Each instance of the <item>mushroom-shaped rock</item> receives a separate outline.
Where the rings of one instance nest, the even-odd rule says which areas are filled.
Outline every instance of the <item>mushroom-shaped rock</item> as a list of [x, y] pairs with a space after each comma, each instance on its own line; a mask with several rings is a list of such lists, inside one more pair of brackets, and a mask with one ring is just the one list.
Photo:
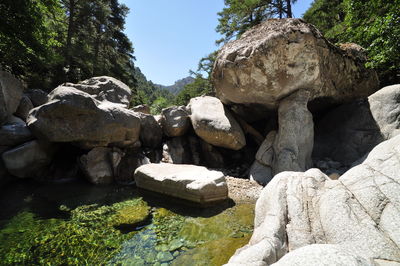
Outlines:
[[246, 140], [243, 131], [239, 124], [227, 108], [222, 103], [218, 98], [207, 96], [191, 98], [188, 108], [192, 112], [190, 116], [195, 133], [206, 142], [215, 146], [236, 150], [243, 148], [246, 144]]
[[147, 164], [137, 168], [134, 175], [137, 186], [144, 189], [195, 202], [202, 204], [223, 200], [228, 198], [228, 189], [224, 174], [222, 172], [210, 170], [204, 167], [192, 165], [162, 164]]
[[310, 93], [310, 100], [321, 98], [329, 98], [333, 101], [340, 102], [347, 101], [355, 98], [368, 96], [378, 88], [378, 80], [375, 71], [364, 68], [365, 58], [360, 47], [354, 44], [343, 46], [339, 48], [328, 42], [316, 28], [300, 19], [271, 19], [245, 32], [240, 39], [228, 43], [219, 51], [212, 75], [217, 95], [225, 104], [233, 103], [244, 104], [259, 104], [271, 109], [276, 109], [281, 99], [300, 89], [308, 89]]
[[189, 118], [185, 106], [172, 106], [162, 110], [162, 117], [161, 122], [163, 130], [165, 135], [169, 137], [177, 137], [182, 136], [186, 133], [189, 128], [190, 124]]
[[114, 78], [106, 76], [101, 76], [99, 77], [95, 77], [82, 81], [77, 84], [69, 83], [64, 84], [65, 86], [72, 87], [85, 92], [89, 94], [94, 96], [97, 100], [102, 101], [106, 100], [115, 103], [119, 103], [124, 105], [128, 108], [132, 92], [127, 85], [120, 81]]
[[0, 125], [7, 121], [8, 117], [14, 113], [17, 109], [19, 105], [22, 95], [23, 91], [23, 87], [21, 82], [15, 78], [12, 74], [4, 71], [0, 71]]
[[49, 94], [49, 101], [45, 104], [36, 108], [31, 111], [27, 120], [27, 124], [36, 136], [52, 142], [75, 142], [86, 148], [111, 145], [111, 146], [126, 147], [132, 145], [139, 140], [140, 124], [140, 120], [136, 113], [125, 108], [119, 104], [115, 104], [107, 101], [100, 102], [87, 93], [81, 91], [71, 87], [59, 86]]

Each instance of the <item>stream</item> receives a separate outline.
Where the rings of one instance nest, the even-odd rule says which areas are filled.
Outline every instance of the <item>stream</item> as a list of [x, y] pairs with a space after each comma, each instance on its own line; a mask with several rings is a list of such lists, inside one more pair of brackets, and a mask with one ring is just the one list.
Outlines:
[[42, 184], [27, 180], [23, 180], [8, 185], [0, 191], [0, 264], [11, 265], [169, 265], [221, 265], [227, 262], [236, 249], [247, 244], [252, 233], [254, 216], [254, 204], [249, 203], [236, 204], [228, 200], [206, 208], [189, 204], [179, 199], [171, 198], [140, 190], [134, 187], [115, 186], [94, 186], [83, 181], [55, 184]]

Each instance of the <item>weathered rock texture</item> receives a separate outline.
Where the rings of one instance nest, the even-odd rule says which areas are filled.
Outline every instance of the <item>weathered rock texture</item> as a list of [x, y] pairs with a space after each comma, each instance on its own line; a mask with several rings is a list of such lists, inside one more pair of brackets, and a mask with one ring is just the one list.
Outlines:
[[163, 109], [162, 112], [161, 122], [164, 134], [169, 137], [177, 137], [182, 136], [186, 133], [190, 126], [190, 122], [188, 114], [184, 106], [173, 106], [168, 108]]
[[93, 96], [71, 87], [60, 86], [50, 93], [48, 103], [36, 108], [31, 111], [27, 121], [28, 125], [36, 136], [52, 142], [75, 142], [86, 148], [111, 145], [112, 146], [124, 147], [132, 145], [139, 140], [140, 124], [140, 120], [135, 112], [131, 111], [116, 104], [106, 101], [101, 102], [96, 100]]
[[255, 231], [248, 245], [238, 250], [230, 260], [228, 265], [268, 265], [278, 261], [278, 265], [336, 265], [340, 262], [348, 263], [352, 262], [356, 265], [395, 265], [400, 264], [400, 215], [399, 211], [400, 197], [398, 192], [400, 188], [400, 135], [380, 144], [374, 148], [363, 163], [351, 169], [337, 180], [331, 180], [318, 169], [311, 169], [304, 173], [296, 172], [285, 172], [278, 175], [265, 187], [256, 205]]
[[2, 154], [2, 158], [6, 168], [11, 175], [21, 178], [36, 177], [41, 171], [51, 163], [52, 157], [54, 153], [54, 147], [46, 143], [41, 143], [36, 140], [28, 142], [7, 151]]
[[142, 154], [138, 152], [134, 153], [133, 153], [125, 155], [121, 160], [121, 161], [118, 166], [116, 175], [114, 178], [115, 181], [120, 184], [129, 185], [134, 184], [134, 173], [137, 168], [143, 165], [148, 164], [150, 163], [149, 159]]
[[92, 183], [97, 185], [100, 184], [109, 184], [113, 182], [118, 166], [121, 161], [123, 154], [119, 149], [113, 148], [115, 149], [100, 147], [91, 150], [88, 154], [84, 155], [80, 158], [80, 163], [83, 171], [88, 180]]
[[218, 98], [207, 96], [191, 98], [188, 108], [191, 114], [190, 117], [195, 133], [201, 138], [208, 143], [217, 146], [235, 150], [238, 150], [242, 148], [246, 145], [246, 140], [243, 131], [239, 124], [227, 108], [225, 108], [221, 101]]
[[211, 171], [204, 167], [189, 165], [163, 164], [148, 164], [138, 168], [135, 172], [135, 180], [138, 187], [168, 195], [203, 204], [206, 203], [222, 200], [228, 198], [228, 188], [223, 173], [218, 171]]
[[256, 161], [250, 170], [250, 178], [264, 185], [268, 183], [273, 176], [283, 171], [304, 171], [308, 169], [312, 166], [312, 162], [311, 155], [313, 150], [314, 134], [313, 118], [307, 107], [309, 92], [305, 90], [300, 90], [285, 98], [281, 102], [278, 109], [279, 124], [279, 128], [278, 132], [272, 130], [261, 145], [256, 155]]
[[304, 171], [312, 166], [312, 161], [311, 156], [313, 148], [314, 138], [314, 131], [312, 115], [307, 108], [307, 104], [309, 97], [309, 91], [301, 90], [282, 100], [279, 106], [278, 112], [279, 124], [279, 129], [274, 142], [274, 153], [275, 151], [272, 168], [274, 175], [286, 170], [297, 171]]
[[378, 80], [375, 72], [364, 67], [365, 55], [362, 54], [361, 49], [355, 49], [355, 45], [344, 46], [342, 50], [329, 43], [316, 28], [300, 19], [271, 19], [251, 29], [243, 34], [240, 39], [228, 43], [219, 51], [212, 75], [217, 95], [223, 103], [228, 104], [234, 103], [243, 104], [257, 104], [265, 106], [270, 109], [276, 109], [281, 99], [300, 89], [308, 89], [310, 93], [310, 100], [321, 98], [329, 98], [337, 102], [347, 101], [359, 97], [366, 97], [375, 91], [378, 86]]
[[22, 98], [23, 88], [22, 83], [9, 73], [4, 71], [0, 71], [0, 125], [4, 123], [8, 118], [11, 115], [16, 111], [20, 102], [21, 96]]
[[343, 164], [350, 165], [370, 151], [381, 142], [399, 134], [400, 130], [400, 85], [394, 85], [383, 88], [366, 99], [343, 105], [333, 110], [323, 117], [316, 125], [315, 148], [313, 152], [313, 157], [320, 159], [328, 157]]
[[114, 78], [106, 76], [99, 77], [95, 77], [82, 81], [77, 84], [69, 83], [64, 84], [64, 86], [73, 87], [94, 96], [97, 100], [102, 101], [106, 100], [115, 103], [119, 103], [125, 105], [125, 107], [129, 107], [129, 102], [132, 94], [130, 89], [127, 85], [120, 81]]
[[158, 122], [156, 120], [153, 115], [142, 113], [138, 112], [140, 113], [137, 113], [140, 118], [141, 123], [140, 138], [142, 145], [142, 146], [147, 147], [155, 148], [161, 146], [161, 143], [163, 135], [162, 129]]

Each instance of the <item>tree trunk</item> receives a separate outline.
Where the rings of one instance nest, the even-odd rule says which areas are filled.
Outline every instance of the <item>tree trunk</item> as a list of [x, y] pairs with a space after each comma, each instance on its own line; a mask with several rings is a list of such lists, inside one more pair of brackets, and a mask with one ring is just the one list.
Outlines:
[[72, 39], [75, 32], [74, 18], [76, 9], [76, 0], [69, 0], [69, 8], [68, 27], [67, 36], [65, 50], [65, 60], [64, 67], [68, 67], [70, 72], [71, 70], [71, 59]]
[[293, 17], [292, 12], [291, 4], [291, 0], [286, 0], [286, 8], [287, 18], [291, 18]]

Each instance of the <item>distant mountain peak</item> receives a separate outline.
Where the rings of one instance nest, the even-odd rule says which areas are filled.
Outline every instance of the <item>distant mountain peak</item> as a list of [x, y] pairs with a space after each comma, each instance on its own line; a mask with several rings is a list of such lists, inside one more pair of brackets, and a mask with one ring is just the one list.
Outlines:
[[189, 76], [184, 78], [183, 78], [176, 81], [175, 82], [173, 85], [165, 86], [166, 85], [155, 84], [160, 87], [158, 88], [164, 89], [170, 92], [175, 95], [176, 95], [182, 90], [183, 90], [186, 85], [193, 83], [195, 79], [193, 77]]

